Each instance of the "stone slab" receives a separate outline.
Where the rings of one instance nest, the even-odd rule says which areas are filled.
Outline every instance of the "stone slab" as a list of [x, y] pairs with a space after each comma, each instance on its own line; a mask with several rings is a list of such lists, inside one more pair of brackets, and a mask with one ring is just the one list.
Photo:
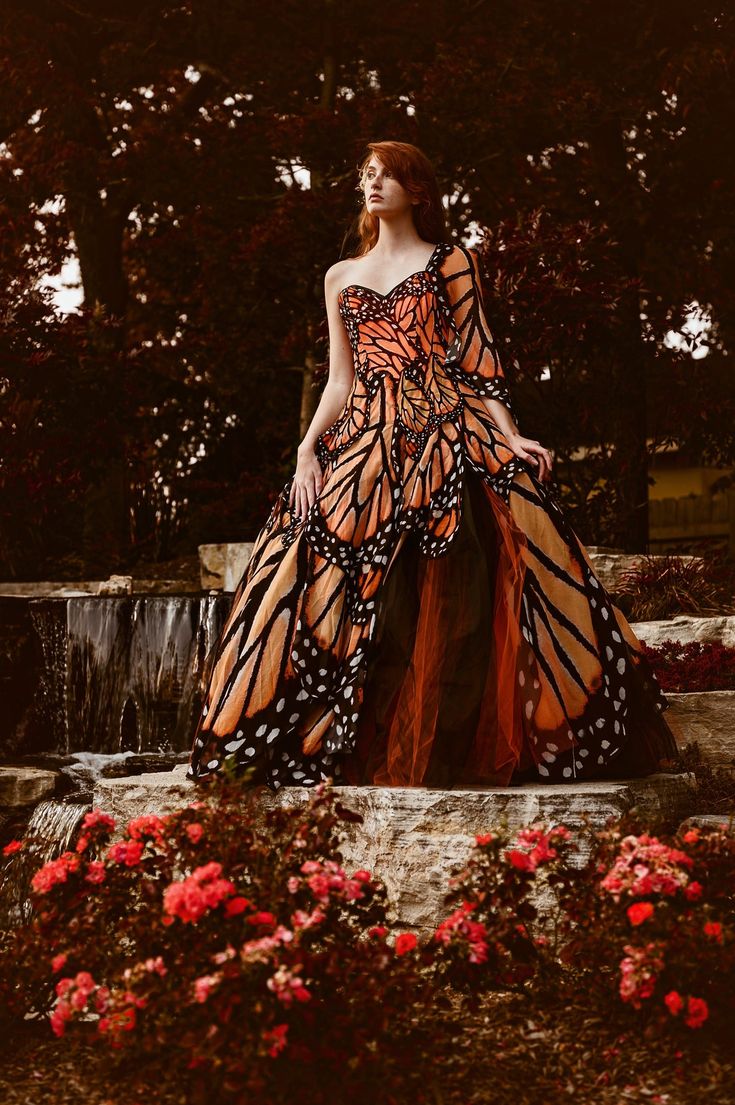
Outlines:
[[688, 743], [698, 743], [703, 760], [714, 765], [731, 765], [735, 763], [735, 690], [683, 693], [665, 692], [671, 706], [665, 713], [681, 749]]
[[633, 630], [638, 638], [651, 647], [658, 647], [664, 640], [674, 640], [682, 644], [694, 642], [709, 643], [719, 642], [728, 647], [735, 647], [735, 615], [722, 615], [710, 617], [700, 617], [688, 615], [679, 615], [671, 619], [646, 621], [631, 623]]
[[203, 590], [216, 589], [222, 589], [224, 584], [225, 562], [225, 551], [227, 547], [226, 543], [198, 545], [198, 550], [201, 586]]
[[251, 558], [254, 542], [246, 542], [244, 543], [231, 543], [226, 546], [224, 580], [224, 590], [231, 592], [235, 591]]
[[[665, 813], [674, 823], [683, 812], [693, 784], [690, 775], [654, 775], [639, 780], [594, 782], [553, 786], [535, 784], [519, 787], [441, 791], [424, 788], [335, 787], [345, 805], [364, 816], [363, 824], [347, 827], [343, 852], [348, 870], [366, 867], [386, 882], [393, 920], [420, 929], [432, 928], [444, 914], [443, 899], [451, 869], [465, 862], [475, 835], [499, 827], [505, 820], [511, 830], [537, 821], [563, 823], [573, 830], [581, 828], [586, 819], [597, 829], [636, 806], [648, 812]], [[160, 813], [198, 798], [200, 789], [185, 779], [185, 764], [169, 772], [122, 779], [100, 779], [94, 789], [94, 804], [114, 816], [122, 826], [127, 819], [147, 813]], [[274, 794], [265, 788], [258, 788], [264, 805], [298, 805], [308, 801], [308, 788], [288, 788]]]
[[735, 814], [730, 815], [722, 814], [698, 814], [690, 817], [683, 821], [680, 827], [680, 831], [684, 831], [689, 828], [695, 827], [704, 828], [725, 828], [731, 835], [735, 830]]
[[5, 765], [0, 767], [0, 807], [10, 808], [35, 804], [51, 796], [56, 789], [59, 776], [57, 772], [36, 767]]
[[191, 581], [174, 579], [137, 579], [133, 577], [110, 577], [110, 580], [74, 581], [46, 581], [0, 582], [0, 597], [23, 599], [44, 598], [65, 598], [95, 595], [145, 594], [177, 594], [197, 592]]

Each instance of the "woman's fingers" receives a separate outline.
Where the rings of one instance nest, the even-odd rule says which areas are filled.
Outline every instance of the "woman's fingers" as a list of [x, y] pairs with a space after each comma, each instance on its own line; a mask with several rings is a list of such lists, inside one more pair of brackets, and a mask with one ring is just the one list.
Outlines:
[[551, 474], [552, 460], [550, 452], [538, 442], [533, 440], [526, 440], [517, 455], [537, 467], [537, 472], [539, 479], [545, 481], [549, 479]]

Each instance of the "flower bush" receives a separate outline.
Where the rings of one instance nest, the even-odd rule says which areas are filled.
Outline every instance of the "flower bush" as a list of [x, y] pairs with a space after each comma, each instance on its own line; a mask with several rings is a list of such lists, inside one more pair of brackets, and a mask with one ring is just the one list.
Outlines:
[[[735, 976], [735, 841], [729, 828], [690, 828], [666, 840], [622, 823], [587, 838], [590, 854], [585, 861], [566, 826], [535, 824], [513, 833], [501, 828], [477, 835], [465, 865], [452, 873], [444, 916], [430, 935], [389, 930], [383, 885], [367, 870], [346, 871], [338, 846], [346, 823], [360, 819], [323, 788], [316, 788], [303, 808], [265, 808], [249, 788], [220, 780], [210, 797], [168, 815], [134, 818], [116, 840], [114, 819], [97, 809], [86, 815], [73, 848], [42, 866], [32, 877], [32, 921], [1, 934], [0, 994], [7, 1017], [42, 1012], [59, 1038], [98, 1041], [112, 1072], [149, 1070], [151, 1081], [185, 1077], [192, 1101], [272, 1102], [294, 1094], [309, 1105], [346, 1098], [359, 1102], [436, 1101], [432, 1074], [455, 1045], [446, 1011], [460, 995], [472, 1011], [494, 991], [510, 991], [542, 1003], [582, 993], [610, 1021], [631, 1019], [651, 1031], [702, 1035], [729, 1023], [735, 1010], [732, 981]], [[6, 863], [25, 850], [21, 840], [5, 847]]]
[[542, 878], [546, 888], [553, 892], [567, 883], [573, 871], [568, 859], [573, 849], [568, 830], [563, 826], [531, 826], [521, 830], [514, 839], [500, 830], [478, 835], [466, 866], [452, 875], [446, 904], [456, 909], [439, 924], [433, 938], [433, 945], [441, 949], [441, 954], [435, 954], [435, 969], [440, 977], [445, 978], [468, 995], [476, 996], [488, 990], [521, 988], [536, 976], [543, 965], [545, 977], [553, 968], [547, 921], [532, 898]]
[[303, 1067], [319, 1073], [309, 1089], [308, 1102], [334, 1101], [347, 1091], [357, 1101], [382, 1101], [400, 1085], [421, 1101], [419, 1089], [410, 1088], [417, 1075], [405, 1059], [406, 1049], [433, 1050], [424, 1040], [432, 1021], [417, 1012], [441, 1004], [409, 933], [393, 943], [385, 921], [385, 888], [365, 870], [345, 872], [338, 848], [341, 829], [356, 816], [319, 788], [304, 808], [263, 810], [253, 803], [246, 790], [231, 783], [218, 789], [216, 801], [200, 801], [164, 817], [148, 816], [129, 821], [122, 838], [113, 842], [114, 820], [98, 810], [86, 815], [74, 848], [38, 869], [32, 879], [33, 923], [19, 928], [3, 947], [3, 998], [14, 1015], [44, 1011], [56, 1036], [92, 1033], [108, 1051], [111, 1062], [155, 1067], [165, 1053], [167, 1070], [187, 1072], [187, 1078], [216, 1100], [266, 1101], [302, 1092]]
[[573, 975], [604, 1002], [614, 994], [653, 1025], [664, 1028], [682, 1024], [689, 1029], [700, 1028], [712, 1017], [723, 1027], [735, 1011], [732, 982], [735, 975], [735, 903], [732, 892], [735, 869], [735, 839], [726, 822], [719, 827], [689, 828], [667, 841], [644, 833], [627, 833], [618, 827], [599, 835], [590, 862], [567, 887], [563, 901], [565, 934], [564, 958], [573, 968]]
[[663, 690], [669, 692], [688, 693], [704, 691], [735, 689], [735, 649], [718, 642], [692, 642], [684, 643], [674, 640], [665, 640], [655, 647], [642, 643], [643, 650]]

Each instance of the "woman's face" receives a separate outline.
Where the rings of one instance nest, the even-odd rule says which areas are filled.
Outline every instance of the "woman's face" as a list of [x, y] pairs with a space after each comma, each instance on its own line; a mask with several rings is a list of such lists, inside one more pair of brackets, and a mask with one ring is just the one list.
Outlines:
[[393, 215], [411, 208], [413, 201], [409, 193], [393, 175], [376, 157], [372, 156], [363, 174], [362, 183], [365, 205], [370, 213], [379, 217], [386, 215]]

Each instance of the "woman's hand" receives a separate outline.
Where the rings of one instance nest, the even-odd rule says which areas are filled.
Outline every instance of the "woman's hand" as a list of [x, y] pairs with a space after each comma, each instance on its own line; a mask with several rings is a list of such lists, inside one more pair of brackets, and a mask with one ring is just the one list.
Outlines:
[[533, 465], [538, 467], [537, 476], [542, 481], [550, 480], [552, 462], [550, 452], [534, 439], [529, 439], [517, 434], [507, 435], [508, 445], [515, 455], [522, 459], [527, 460]]
[[289, 505], [293, 514], [299, 517], [304, 518], [308, 510], [314, 502], [322, 489], [322, 470], [313, 448], [302, 445], [298, 448], [297, 459], [297, 464], [289, 496]]

